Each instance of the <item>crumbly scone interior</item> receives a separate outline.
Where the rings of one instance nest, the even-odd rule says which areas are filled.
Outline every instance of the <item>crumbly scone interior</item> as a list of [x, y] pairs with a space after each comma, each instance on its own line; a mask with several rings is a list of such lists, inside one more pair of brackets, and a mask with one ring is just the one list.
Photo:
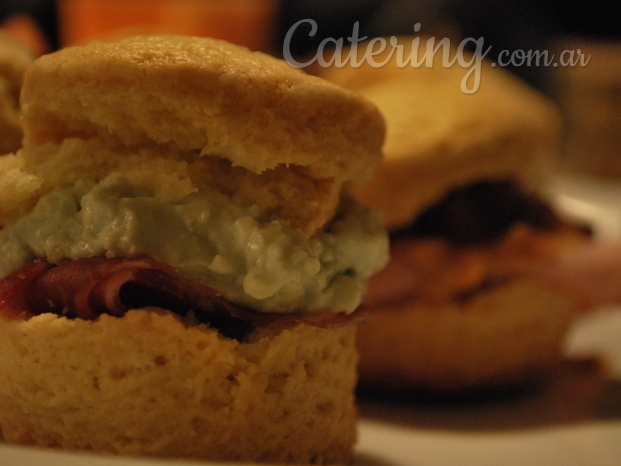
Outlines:
[[217, 191], [229, 196], [234, 203], [243, 206], [256, 205], [272, 219], [284, 221], [310, 235], [322, 227], [333, 217], [340, 198], [341, 184], [333, 179], [317, 179], [309, 176], [305, 167], [280, 167], [258, 174], [241, 167], [233, 167], [229, 161], [213, 156], [201, 156], [195, 152], [185, 153], [173, 153], [163, 150], [140, 150], [132, 151], [109, 148], [105, 142], [97, 138], [86, 139], [69, 138], [57, 143], [50, 142], [24, 149], [0, 162], [4, 167], [0, 180], [4, 201], [0, 207], [0, 222], [4, 223], [34, 203], [40, 197], [56, 188], [81, 183], [96, 183], [115, 173], [122, 173], [130, 183], [147, 188], [151, 188], [157, 197], [173, 202], [196, 191], [208, 189]]
[[205, 325], [195, 325], [159, 308], [132, 310], [123, 319], [105, 315], [96, 321], [74, 320], [50, 314], [39, 315], [27, 321], [7, 321], [0, 316], [1, 349], [5, 355], [0, 363], [1, 380], [0, 423], [4, 437], [13, 443], [31, 444], [129, 455], [203, 458], [208, 460], [316, 464], [343, 464], [349, 462], [356, 433], [353, 391], [356, 379], [355, 327], [324, 329], [301, 324], [261, 327], [250, 335], [247, 343], [225, 338]]

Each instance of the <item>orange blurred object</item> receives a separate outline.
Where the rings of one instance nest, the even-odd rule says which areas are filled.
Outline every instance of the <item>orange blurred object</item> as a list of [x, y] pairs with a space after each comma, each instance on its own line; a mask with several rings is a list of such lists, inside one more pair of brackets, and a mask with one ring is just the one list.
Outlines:
[[41, 31], [33, 19], [26, 15], [19, 15], [10, 17], [0, 25], [0, 28], [18, 40], [32, 51], [35, 56], [41, 55], [50, 51], [50, 47]]
[[62, 46], [86, 43], [95, 38], [100, 39], [116, 38], [136, 34], [165, 33], [214, 37], [249, 47], [254, 50], [269, 51], [271, 24], [276, 4], [276, 0], [59, 0], [59, 16]]

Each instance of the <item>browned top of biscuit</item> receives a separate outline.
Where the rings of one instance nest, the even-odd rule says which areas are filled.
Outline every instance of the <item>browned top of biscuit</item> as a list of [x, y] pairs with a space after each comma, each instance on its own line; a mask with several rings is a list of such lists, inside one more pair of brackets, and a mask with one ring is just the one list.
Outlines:
[[[456, 186], [491, 178], [516, 178], [531, 185], [553, 161], [557, 153], [560, 130], [560, 119], [556, 109], [548, 100], [508, 73], [486, 61], [480, 63], [480, 84], [475, 89], [475, 70], [466, 78], [475, 63], [472, 56], [463, 54], [464, 66], [457, 62], [450, 66], [444, 66], [441, 47], [428, 68], [425, 61], [421, 66], [399, 63], [396, 51], [389, 57], [392, 49], [389, 44], [385, 51], [374, 56], [375, 63], [387, 62], [382, 66], [373, 66], [366, 60], [358, 69], [351, 66], [329, 68], [322, 73], [326, 79], [358, 92], [376, 104], [386, 118], [387, 136], [384, 148], [385, 158], [375, 179], [358, 190], [361, 200], [384, 212], [384, 223], [388, 228], [405, 224]], [[407, 58], [417, 46], [412, 37], [401, 37], [398, 42]], [[423, 59], [427, 37], [420, 41], [417, 60]], [[359, 50], [359, 60], [365, 51], [363, 43]], [[450, 58], [455, 57], [456, 49], [452, 48]]]
[[51, 141], [58, 142], [68, 136], [99, 137], [111, 146], [162, 147], [175, 151], [215, 155], [230, 160], [234, 166], [240, 166], [258, 174], [283, 164], [303, 166], [315, 178], [360, 182], [369, 178], [379, 161], [384, 132], [383, 120], [374, 105], [354, 93], [292, 68], [281, 60], [215, 39], [178, 36], [140, 36], [112, 43], [95, 42], [83, 47], [71, 47], [38, 59], [27, 74], [22, 96], [24, 115], [25, 146]]

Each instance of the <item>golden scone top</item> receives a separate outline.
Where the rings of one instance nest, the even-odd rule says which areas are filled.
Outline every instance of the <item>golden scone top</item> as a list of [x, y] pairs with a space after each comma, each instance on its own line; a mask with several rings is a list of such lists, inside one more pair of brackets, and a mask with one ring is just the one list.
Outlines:
[[374, 105], [354, 93], [294, 69], [281, 60], [215, 39], [177, 36], [146, 36], [129, 38], [115, 43], [95, 42], [83, 47], [70, 47], [38, 59], [27, 76], [22, 95], [24, 114], [25, 145], [59, 140], [74, 135], [84, 138], [97, 136], [115, 146], [165, 147], [171, 150], [216, 155], [256, 173], [282, 165], [305, 166], [313, 177], [358, 182], [368, 179], [379, 162], [384, 133], [383, 119]]
[[[359, 196], [366, 203], [384, 212], [384, 226], [391, 228], [407, 224], [419, 213], [456, 186], [483, 179], [511, 177], [530, 184], [535, 183], [557, 155], [560, 138], [560, 113], [548, 100], [508, 73], [486, 61], [481, 62], [480, 87], [472, 94], [464, 93], [463, 84], [469, 68], [456, 63], [449, 67], [442, 62], [442, 51], [435, 53], [433, 67], [397, 64], [397, 54], [387, 49], [374, 57], [377, 62], [388, 62], [382, 67], [371, 67], [367, 61], [355, 69], [349, 66], [324, 70], [323, 77], [337, 84], [358, 92], [376, 104], [386, 119], [387, 135], [384, 150], [385, 159], [374, 180], [359, 189]], [[410, 56], [413, 38], [401, 37], [398, 43], [405, 48], [404, 56]], [[419, 60], [427, 50], [423, 39], [420, 43]], [[360, 45], [358, 51], [360, 55], [366, 50]], [[451, 57], [458, 52], [453, 48]]]

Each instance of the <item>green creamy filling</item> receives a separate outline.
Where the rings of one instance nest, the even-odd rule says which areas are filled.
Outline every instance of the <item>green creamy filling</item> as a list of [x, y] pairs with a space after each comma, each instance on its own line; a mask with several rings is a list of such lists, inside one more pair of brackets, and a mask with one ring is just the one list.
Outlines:
[[38, 257], [45, 257], [52, 263], [89, 256], [123, 257], [147, 256], [177, 268], [183, 275], [217, 289], [228, 299], [264, 312], [351, 312], [359, 305], [368, 278], [386, 264], [388, 257], [388, 240], [375, 215], [351, 201], [327, 230], [310, 238], [282, 222], [266, 219], [256, 206], [246, 208], [235, 205], [224, 195], [217, 193], [196, 193], [176, 202], [159, 200], [148, 190], [130, 186], [121, 180], [85, 187], [71, 187], [54, 191], [42, 197], [32, 210], [0, 231], [0, 276], [4, 276]]

